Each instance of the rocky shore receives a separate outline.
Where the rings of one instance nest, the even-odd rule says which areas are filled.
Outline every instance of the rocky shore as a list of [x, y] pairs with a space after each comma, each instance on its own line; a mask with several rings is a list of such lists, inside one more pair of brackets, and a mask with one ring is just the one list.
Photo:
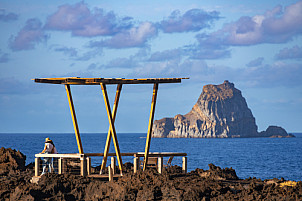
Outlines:
[[302, 200], [302, 182], [292, 182], [281, 179], [262, 180], [255, 178], [242, 179], [238, 178], [234, 169], [230, 168], [223, 169], [212, 164], [209, 164], [209, 170], [197, 169], [186, 174], [181, 172], [181, 168], [177, 166], [169, 167], [165, 169], [163, 174], [158, 174], [155, 169], [150, 169], [134, 174], [131, 169], [132, 165], [128, 163], [125, 167], [125, 171], [124, 176], [114, 181], [105, 181], [92, 178], [84, 177], [68, 174], [59, 175], [55, 174], [46, 174], [42, 176], [38, 184], [34, 184], [29, 181], [34, 174], [33, 165], [25, 166], [25, 162], [26, 156], [17, 151], [10, 149], [0, 148], [0, 200]]

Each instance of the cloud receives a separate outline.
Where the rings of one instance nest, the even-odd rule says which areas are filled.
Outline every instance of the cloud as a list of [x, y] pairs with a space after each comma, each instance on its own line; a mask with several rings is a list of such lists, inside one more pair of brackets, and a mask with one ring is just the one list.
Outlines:
[[[228, 66], [208, 65], [204, 60], [190, 60], [192, 59], [178, 60], [174, 60], [142, 63], [133, 69], [133, 73], [129, 76], [138, 77], [189, 77], [192, 82], [220, 83], [224, 80], [231, 80], [232, 82], [239, 83], [248, 87], [263, 87], [267, 88], [280, 87], [280, 86], [285, 87], [302, 86], [301, 78], [302, 72], [302, 64], [298, 63], [294, 63], [276, 62], [270, 65], [262, 65], [246, 68], [233, 68]], [[262, 61], [262, 58], [258, 59]]]
[[91, 50], [82, 54], [79, 54], [79, 52], [76, 48], [63, 46], [53, 46], [52, 49], [57, 52], [61, 52], [65, 55], [72, 59], [80, 61], [85, 61], [90, 60], [90, 59], [102, 54], [102, 49], [98, 48]]
[[61, 52], [62, 52], [66, 55], [70, 57], [77, 57], [78, 55], [78, 50], [77, 52], [76, 48], [66, 47], [58, 47], [54, 49], [54, 51]]
[[90, 43], [90, 47], [102, 47], [115, 48], [117, 49], [122, 48], [143, 47], [145, 46], [148, 40], [157, 35], [157, 29], [152, 23], [148, 22], [142, 22], [141, 24], [128, 30], [125, 30], [115, 35], [111, 38], [107, 40], [99, 41], [95, 41]]
[[146, 62], [149, 57], [150, 53], [150, 48], [148, 47], [144, 48], [140, 48], [135, 54], [130, 56], [127, 58], [117, 58], [113, 59], [106, 64], [105, 64], [100, 67], [105, 68], [123, 68], [132, 69], [137, 67], [142, 63]]
[[43, 29], [42, 28], [42, 23], [37, 19], [31, 19], [27, 20], [26, 24], [19, 32], [16, 37], [12, 36], [11, 36], [9, 45], [12, 50], [16, 51], [33, 49], [35, 45], [41, 42], [48, 41], [46, 40], [50, 37], [49, 36], [45, 34]]
[[180, 74], [181, 69], [179, 65], [179, 61], [177, 60], [168, 60], [170, 61], [152, 62], [141, 64], [134, 69], [132, 74], [128, 75], [131, 77], [160, 77], [158, 78], [165, 77], [172, 77], [176, 76]]
[[264, 60], [264, 58], [263, 57], [259, 57], [255, 59], [246, 64], [247, 67], [254, 67], [262, 65], [262, 64]]
[[183, 53], [181, 49], [173, 49], [171, 50], [167, 50], [160, 52], [156, 52], [152, 54], [148, 60], [151, 61], [164, 61], [173, 59], [180, 58], [182, 57]]
[[297, 46], [295, 46], [291, 48], [285, 48], [279, 51], [280, 52], [275, 55], [275, 58], [279, 60], [292, 59], [301, 59], [302, 57], [302, 47], [300, 47], [296, 45]]
[[25, 81], [27, 82], [21, 81], [19, 80], [14, 77], [4, 77], [0, 78], [0, 95], [15, 94], [29, 94], [34, 93], [36, 92], [36, 88], [31, 86], [32, 82], [31, 80]]
[[0, 50], [0, 63], [5, 63], [9, 61], [9, 54], [5, 53], [2, 53], [1, 48]]
[[296, 36], [302, 34], [302, 0], [296, 3], [288, 6], [283, 11], [281, 6], [278, 6], [262, 15], [257, 15], [253, 17], [245, 16], [234, 22], [224, 25], [223, 28], [217, 31], [210, 34], [206, 37], [202, 35], [197, 36], [201, 45], [208, 43], [213, 45], [236, 46], [244, 46], [260, 44], [265, 43], [283, 43], [287, 42], [291, 40]]
[[97, 36], [114, 35], [122, 30], [127, 29], [132, 26], [131, 22], [132, 18], [129, 17], [119, 18], [112, 12], [106, 13], [103, 9], [95, 8], [92, 12], [83, 1], [73, 5], [66, 4], [59, 7], [55, 13], [48, 17], [45, 27], [48, 29], [63, 31], [71, 31], [74, 36], [92, 37]]
[[217, 59], [228, 58], [231, 56], [231, 52], [228, 48], [223, 46], [219, 47], [219, 46], [204, 45], [198, 44], [200, 45], [193, 45], [185, 47], [183, 48], [188, 52], [186, 53], [191, 56], [189, 57], [192, 59], [204, 60], [205, 59], [211, 60], [209, 59]]
[[137, 66], [137, 61], [134, 60], [132, 56], [131, 58], [117, 58], [112, 60], [108, 63], [107, 64], [102, 66], [102, 67], [109, 68], [132, 68], [136, 66]]
[[7, 22], [9, 22], [14, 21], [18, 19], [18, 15], [14, 13], [8, 13], [7, 15], [5, 9], [0, 9], [0, 21]]
[[237, 80], [238, 78], [241, 82], [248, 83], [252, 86], [271, 87], [281, 86], [286, 87], [301, 86], [301, 80], [300, 76], [302, 73], [302, 65], [297, 63], [292, 63], [276, 62], [276, 63], [259, 67], [250, 68], [244, 69], [241, 73], [237, 75]]
[[219, 19], [219, 12], [215, 11], [209, 12], [199, 9], [190, 9], [192, 10], [188, 10], [185, 14], [181, 15], [179, 10], [174, 10], [168, 18], [168, 19], [163, 20], [159, 23], [159, 27], [163, 30], [163, 32], [169, 33], [178, 32], [190, 32], [188, 31], [196, 32], [201, 30], [202, 29], [210, 27], [211, 23], [215, 20]]

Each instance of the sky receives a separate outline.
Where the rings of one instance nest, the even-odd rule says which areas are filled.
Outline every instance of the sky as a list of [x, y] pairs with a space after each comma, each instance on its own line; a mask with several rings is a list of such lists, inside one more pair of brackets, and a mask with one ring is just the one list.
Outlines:
[[[256, 120], [259, 132], [271, 125], [281, 126], [289, 132], [302, 132], [302, 1], [292, 0], [241, 1], [237, 0], [193, 0], [141, 1], [137, 0], [93, 1], [42, 1], [36, 0], [18, 1], [0, 0], [0, 133], [70, 133], [74, 132], [64, 85], [56, 85], [36, 83], [31, 79], [53, 77], [94, 77], [117, 78], [187, 77], [191, 79], [173, 84], [161, 84], [159, 87], [155, 118], [173, 117], [178, 114], [187, 114], [192, 108], [202, 91], [203, 86], [209, 84], [220, 84], [227, 80], [233, 83], [242, 93]], [[152, 85], [125, 85], [122, 91], [115, 125], [118, 133], [147, 132], [152, 96]], [[107, 132], [109, 125], [100, 86], [71, 86], [80, 132], [85, 133]], [[108, 86], [110, 101], [114, 100], [115, 86]]]

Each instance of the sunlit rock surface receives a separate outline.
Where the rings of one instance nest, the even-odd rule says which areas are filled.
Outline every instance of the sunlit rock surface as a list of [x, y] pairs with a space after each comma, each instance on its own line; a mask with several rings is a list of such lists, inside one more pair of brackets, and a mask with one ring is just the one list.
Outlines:
[[279, 136], [289, 136], [283, 128], [275, 126], [267, 128], [269, 129], [258, 134], [254, 116], [249, 108], [245, 99], [242, 95], [240, 90], [236, 89], [233, 84], [228, 81], [224, 81], [224, 83], [217, 85], [207, 85], [203, 87], [203, 90], [197, 102], [189, 113], [185, 115], [178, 114], [173, 118], [164, 118], [160, 120], [155, 120], [153, 128], [153, 137], [184, 138], [217, 138], [240, 137], [268, 137], [276, 135]]

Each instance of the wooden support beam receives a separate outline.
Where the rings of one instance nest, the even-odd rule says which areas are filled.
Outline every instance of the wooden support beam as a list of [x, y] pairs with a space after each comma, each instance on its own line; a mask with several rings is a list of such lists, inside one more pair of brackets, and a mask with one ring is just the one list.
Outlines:
[[135, 155], [134, 158], [134, 163], [133, 161], [134, 167], [134, 173], [137, 173], [140, 167], [139, 168], [140, 162], [140, 158]]
[[87, 159], [87, 175], [89, 176], [91, 173], [91, 158], [89, 157], [85, 158]]
[[39, 158], [35, 158], [35, 176], [39, 176], [40, 168], [40, 163], [41, 159]]
[[110, 163], [112, 170], [112, 174], [114, 175], [116, 171], [115, 172], [116, 166], [116, 162], [115, 157], [111, 157], [111, 165]]
[[85, 156], [83, 155], [80, 159], [80, 167], [81, 171], [80, 169], [81, 173], [81, 176], [87, 176], [87, 161]]
[[76, 115], [75, 111], [72, 97], [70, 87], [70, 85], [66, 84], [65, 87], [66, 90], [69, 103], [71, 114], [73, 122], [74, 130], [75, 130], [75, 134], [77, 142], [79, 154], [83, 154], [84, 153], [83, 150], [81, 139], [78, 126]]
[[145, 170], [147, 165], [149, 152], [151, 139], [153, 123], [155, 110], [157, 95], [158, 87], [158, 83], [154, 83], [153, 91], [153, 95], [152, 100], [150, 114], [148, 127], [148, 131], [147, 135], [145, 151], [144, 160], [143, 170]]
[[[108, 131], [107, 138], [104, 152], [104, 156], [102, 162], [100, 173], [102, 174], [103, 171], [106, 166], [107, 159], [110, 146], [112, 135], [112, 133], [110, 127]], [[122, 84], [118, 84], [117, 86], [115, 99], [113, 107], [112, 115], [112, 121], [115, 122], [115, 118], [116, 118], [117, 111], [120, 95], [122, 88]]]
[[158, 157], [158, 173], [162, 174], [163, 168], [163, 157]]
[[63, 158], [59, 158], [58, 161], [58, 174], [63, 174], [64, 172], [64, 159]]
[[182, 162], [182, 169], [183, 173], [187, 173], [187, 157], [183, 157], [182, 160], [183, 164]]
[[40, 83], [58, 84], [75, 85], [100, 85], [101, 83], [106, 84], [145, 84], [164, 83], [180, 83], [182, 79], [190, 79], [188, 78], [151, 78], [135, 79], [115, 78], [90, 78], [70, 77], [66, 77], [64, 78], [38, 78], [34, 79], [35, 82]]
[[101, 83], [101, 86], [103, 94], [108, 117], [110, 128], [111, 131], [114, 144], [116, 153], [119, 166], [120, 172], [122, 175], [122, 158], [121, 158], [119, 146], [117, 138], [116, 133], [114, 122], [112, 118], [113, 117], [111, 111], [108, 96], [105, 84]]
[[113, 172], [111, 166], [108, 166], [109, 180], [110, 181], [114, 180], [113, 179]]

